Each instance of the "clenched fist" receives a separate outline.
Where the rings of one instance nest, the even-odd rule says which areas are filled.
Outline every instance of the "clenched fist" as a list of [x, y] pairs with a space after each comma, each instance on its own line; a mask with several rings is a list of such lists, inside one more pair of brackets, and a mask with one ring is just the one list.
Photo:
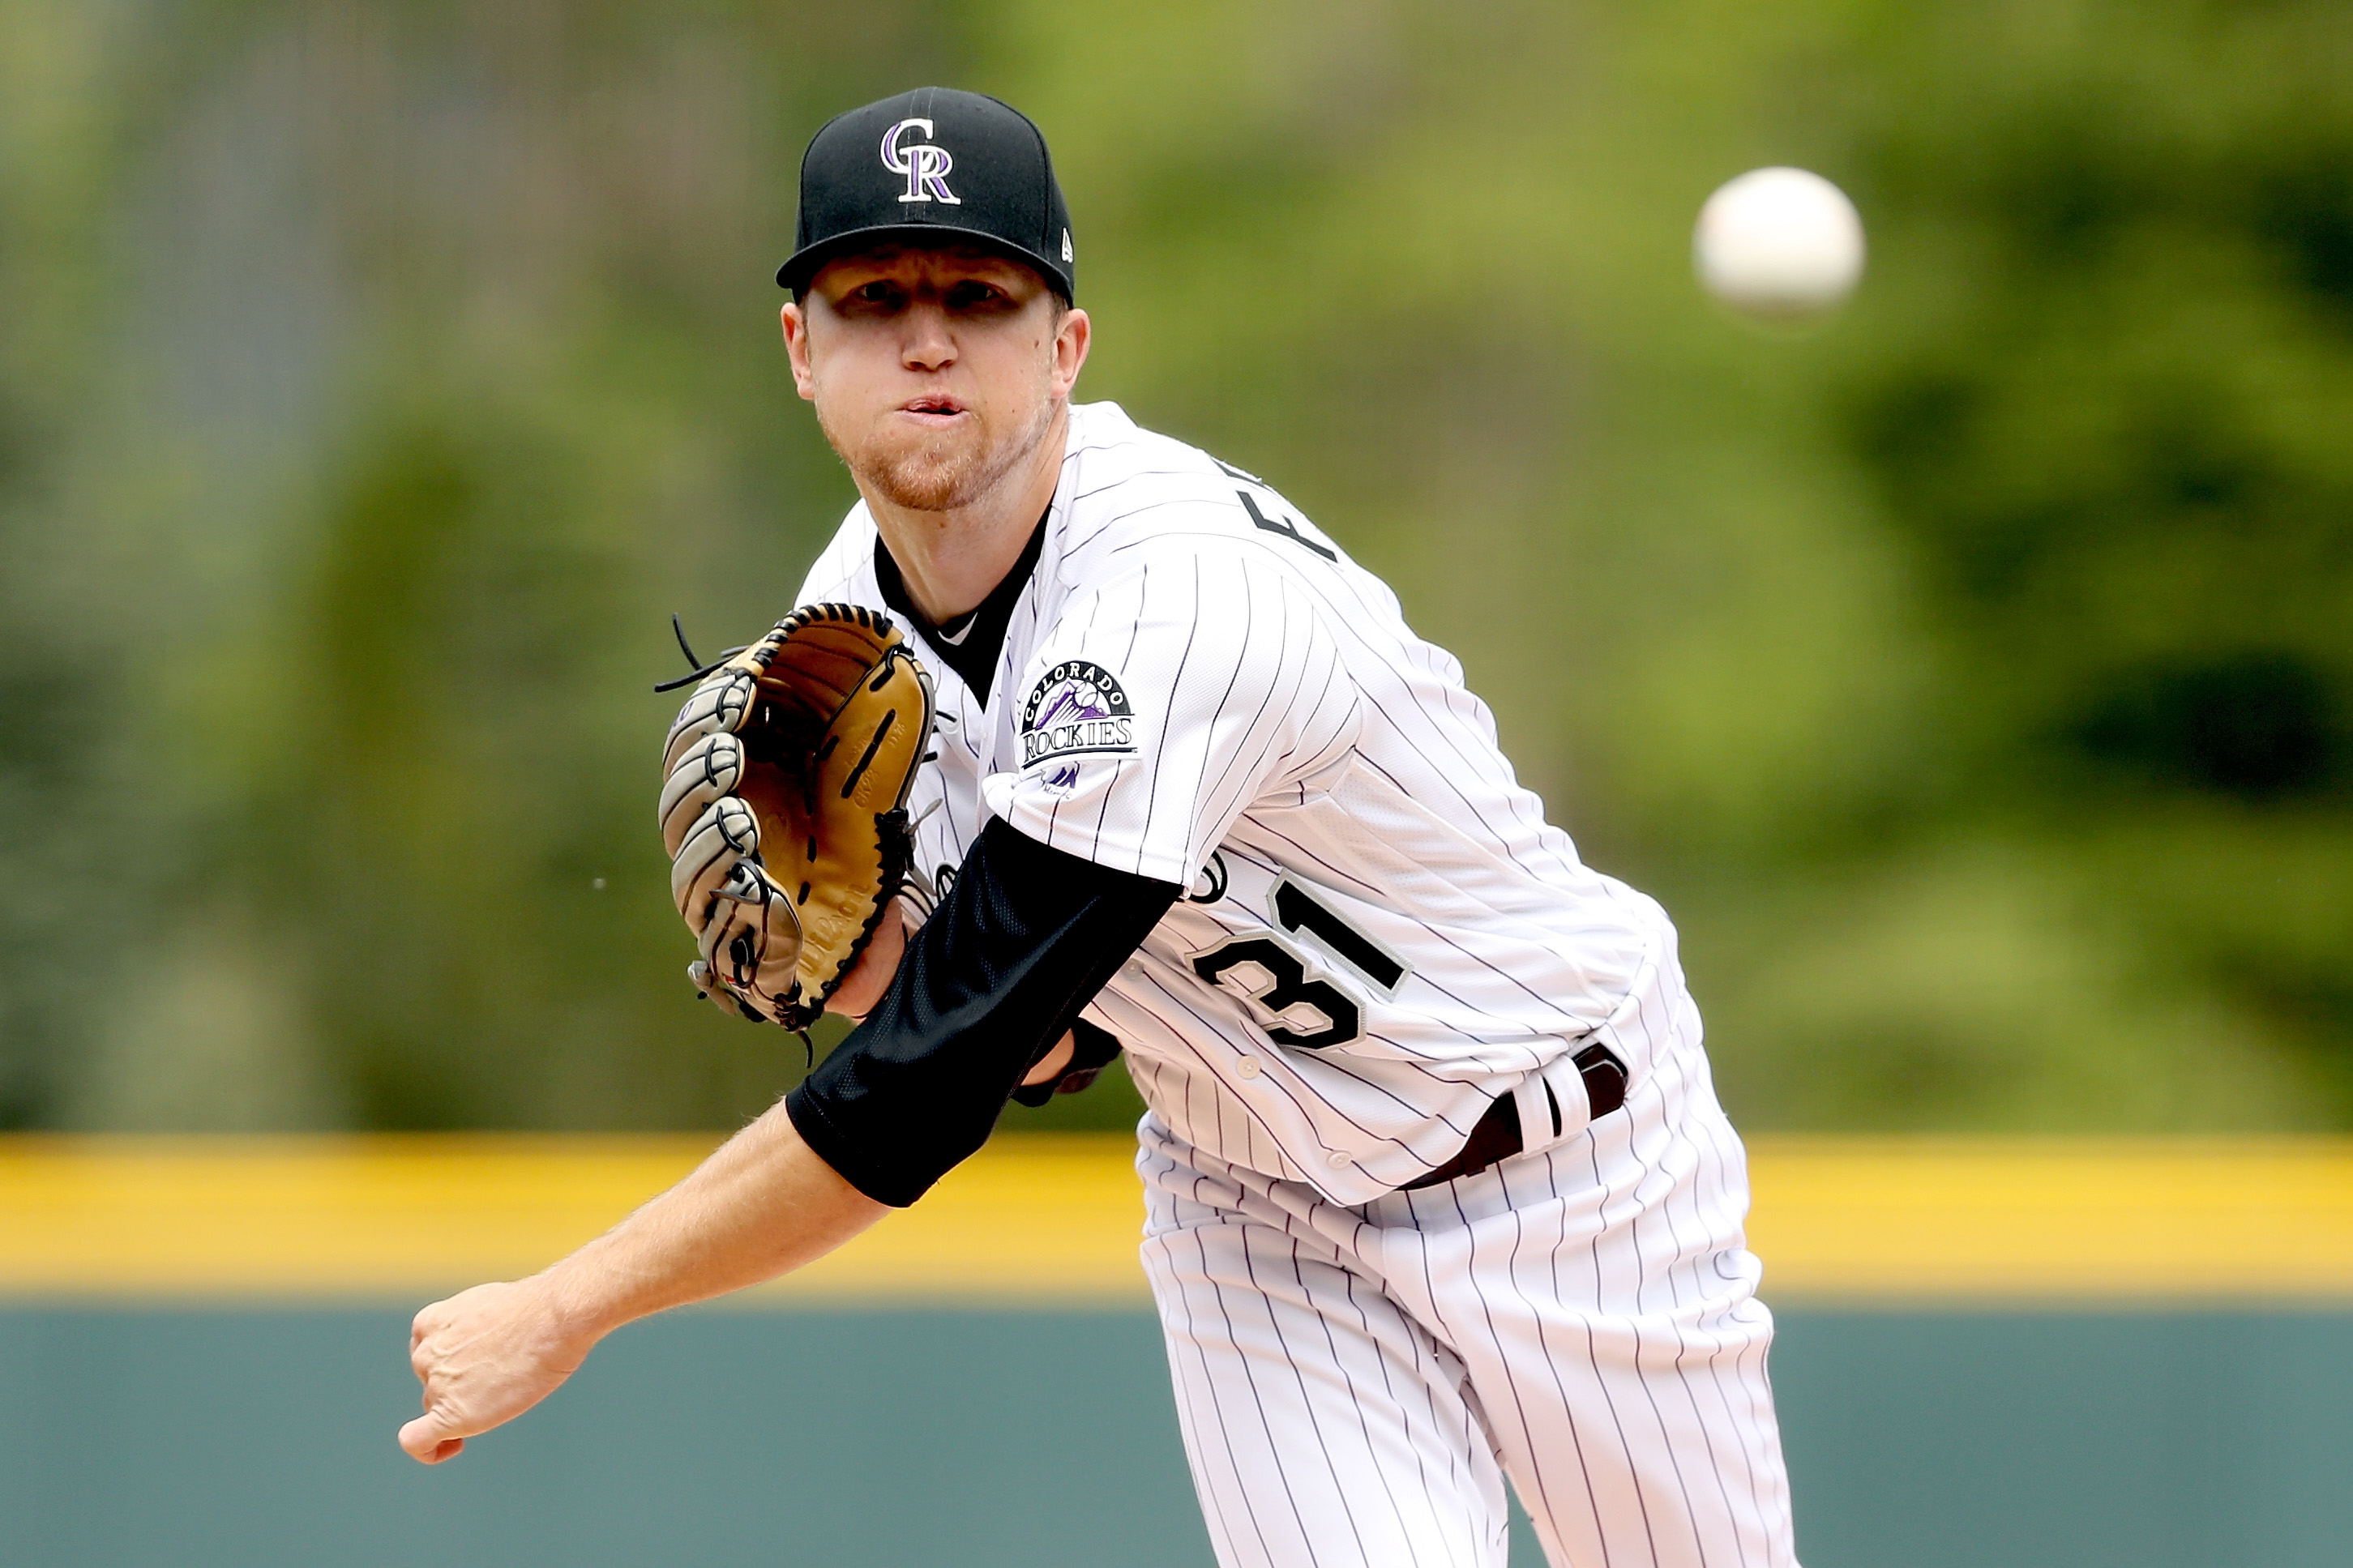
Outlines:
[[510, 1421], [544, 1398], [578, 1368], [596, 1342], [596, 1336], [566, 1328], [543, 1276], [519, 1282], [482, 1284], [421, 1310], [412, 1323], [410, 1364], [423, 1386], [424, 1415], [400, 1428], [400, 1446], [421, 1463], [437, 1463], [461, 1452], [466, 1438]]

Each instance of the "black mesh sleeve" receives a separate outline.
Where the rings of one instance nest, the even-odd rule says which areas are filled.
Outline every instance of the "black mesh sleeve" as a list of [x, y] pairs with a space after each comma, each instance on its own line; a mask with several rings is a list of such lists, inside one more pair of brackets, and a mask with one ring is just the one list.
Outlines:
[[948, 895], [913, 939], [882, 1002], [786, 1099], [788, 1115], [815, 1152], [860, 1191], [883, 1204], [905, 1207], [986, 1141], [1015, 1086], [1074, 1023], [1077, 1015], [1142, 942], [1183, 889], [1103, 867], [1034, 841], [1000, 821], [991, 821], [975, 842]]

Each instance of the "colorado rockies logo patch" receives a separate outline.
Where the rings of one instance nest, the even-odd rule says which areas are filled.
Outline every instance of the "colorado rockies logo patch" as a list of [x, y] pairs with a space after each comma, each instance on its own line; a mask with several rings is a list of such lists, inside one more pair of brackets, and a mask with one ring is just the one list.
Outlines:
[[1134, 754], [1133, 714], [1127, 695], [1115, 677], [1090, 660], [1070, 660], [1050, 668], [1029, 693], [1019, 715], [1023, 768], [1065, 758], [1093, 754]]
[[897, 198], [902, 204], [939, 202], [948, 205], [962, 205], [946, 184], [946, 175], [955, 168], [955, 161], [948, 150], [927, 141], [911, 143], [904, 139], [909, 130], [918, 130], [927, 139], [936, 134], [933, 119], [913, 118], [898, 121], [884, 133], [880, 148], [882, 163], [891, 173], [906, 177], [906, 193]]

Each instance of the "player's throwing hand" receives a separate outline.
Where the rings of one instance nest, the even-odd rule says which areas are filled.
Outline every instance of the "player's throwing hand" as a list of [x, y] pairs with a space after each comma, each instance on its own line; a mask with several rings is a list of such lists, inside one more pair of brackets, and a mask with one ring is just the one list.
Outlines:
[[424, 1415], [402, 1426], [398, 1440], [404, 1450], [423, 1463], [437, 1463], [460, 1453], [466, 1438], [501, 1425], [542, 1401], [576, 1370], [593, 1346], [594, 1339], [567, 1329], [538, 1279], [481, 1285], [423, 1309], [413, 1321], [410, 1361], [423, 1389]]

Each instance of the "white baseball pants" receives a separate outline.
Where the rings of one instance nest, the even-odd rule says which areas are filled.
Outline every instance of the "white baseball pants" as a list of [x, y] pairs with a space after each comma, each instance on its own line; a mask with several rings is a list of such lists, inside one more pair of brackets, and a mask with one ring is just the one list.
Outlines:
[[1745, 1247], [1746, 1162], [1708, 1085], [1694, 1012], [1671, 970], [1649, 1015], [1683, 1039], [1641, 1041], [1651, 1069], [1621, 1112], [1551, 1152], [1518, 1155], [1470, 1178], [1341, 1208], [1306, 1186], [1235, 1166], [1175, 1141], [1153, 1116], [1142, 1127], [1148, 1221], [1142, 1254], [1165, 1328], [1185, 1446], [1220, 1568], [1503, 1568], [1506, 1555], [1505, 1473], [1530, 1513], [1551, 1568], [1795, 1568], [1788, 1489], [1766, 1366], [1773, 1321], [1754, 1292], [1760, 1268]]

